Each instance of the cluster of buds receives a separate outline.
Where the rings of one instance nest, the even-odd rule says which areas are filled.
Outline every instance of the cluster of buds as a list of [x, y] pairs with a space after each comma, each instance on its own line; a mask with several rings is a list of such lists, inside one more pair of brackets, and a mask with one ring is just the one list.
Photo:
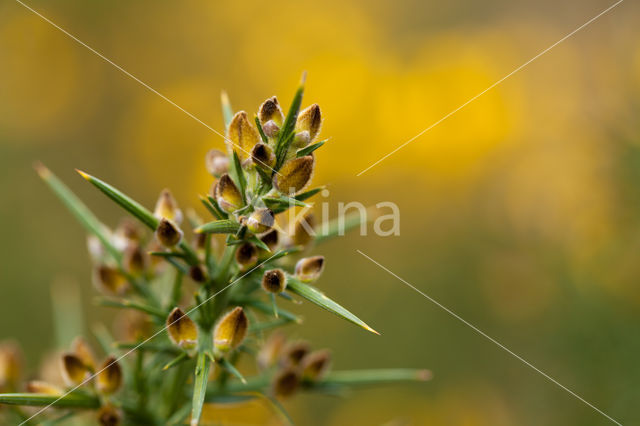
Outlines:
[[306, 386], [310, 386], [323, 379], [330, 369], [331, 361], [331, 352], [325, 349], [312, 351], [309, 343], [302, 341], [288, 341], [284, 335], [278, 332], [273, 332], [261, 348], [257, 356], [258, 367], [262, 370], [275, 370], [271, 383], [271, 391], [274, 396], [281, 397], [287, 397], [293, 395], [297, 390]]

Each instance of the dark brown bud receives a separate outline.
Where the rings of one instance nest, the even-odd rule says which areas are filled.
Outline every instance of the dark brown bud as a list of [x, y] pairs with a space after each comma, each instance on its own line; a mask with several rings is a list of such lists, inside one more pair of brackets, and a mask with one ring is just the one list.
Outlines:
[[197, 283], [203, 283], [206, 281], [207, 277], [206, 271], [202, 265], [195, 265], [190, 267], [189, 271], [189, 275], [191, 279]]
[[99, 291], [110, 294], [119, 295], [123, 295], [128, 290], [129, 285], [122, 273], [115, 267], [107, 265], [99, 265], [94, 268], [93, 275], [93, 280], [94, 284]]
[[225, 173], [227, 173], [229, 168], [229, 158], [221, 150], [213, 149], [208, 151], [205, 157], [206, 168], [209, 173], [214, 176], [218, 177]]
[[293, 368], [287, 368], [280, 371], [274, 376], [272, 384], [272, 391], [275, 396], [280, 397], [288, 397], [295, 393], [300, 384], [300, 379], [297, 370]]
[[251, 152], [251, 158], [255, 166], [264, 169], [270, 169], [274, 166], [276, 159], [275, 155], [271, 147], [263, 143], [259, 143], [254, 146]]
[[310, 282], [316, 280], [321, 274], [324, 268], [324, 256], [314, 256], [312, 257], [304, 258], [297, 262], [295, 269], [295, 276], [301, 281], [306, 282]]
[[257, 262], [258, 258], [258, 251], [255, 245], [251, 243], [247, 242], [239, 246], [235, 253], [235, 257], [236, 261], [242, 270], [252, 266]]
[[266, 292], [273, 293], [280, 293], [285, 290], [287, 282], [286, 280], [286, 276], [281, 269], [274, 269], [265, 272], [262, 279], [261, 283], [262, 287]]
[[315, 160], [313, 156], [310, 155], [302, 157], [296, 158], [286, 162], [274, 177], [273, 184], [280, 193], [288, 195], [294, 195], [304, 190], [311, 181], [314, 169]]
[[330, 368], [331, 358], [331, 353], [327, 350], [319, 350], [306, 355], [302, 360], [301, 364], [302, 376], [303, 381], [315, 381], [323, 378]]
[[272, 228], [275, 222], [275, 218], [273, 213], [270, 209], [266, 208], [259, 208], [250, 214], [246, 221], [246, 224], [249, 230], [255, 234], [263, 233], [267, 231]]
[[170, 248], [175, 246], [181, 242], [183, 235], [183, 233], [181, 229], [171, 221], [163, 217], [160, 221], [155, 233], [157, 240], [165, 247]]
[[279, 233], [276, 229], [272, 229], [272, 230], [266, 233], [260, 237], [260, 240], [267, 245], [267, 246], [271, 252], [274, 252], [275, 250], [278, 246], [279, 240]]
[[148, 265], [148, 259], [146, 254], [142, 250], [138, 242], [133, 242], [128, 245], [124, 252], [123, 265], [124, 270], [133, 275], [139, 275], [143, 273], [146, 269]]
[[281, 360], [281, 365], [286, 366], [298, 366], [304, 357], [306, 355], [310, 352], [310, 348], [309, 343], [302, 341], [291, 343], [286, 347], [282, 355]]
[[102, 406], [98, 412], [97, 416], [97, 420], [100, 426], [118, 426], [121, 424], [122, 414], [117, 408], [109, 404], [107, 404]]
[[67, 353], [62, 355], [61, 363], [63, 380], [70, 386], [76, 386], [82, 384], [89, 376], [89, 369], [76, 354]]
[[102, 394], [109, 395], [114, 393], [122, 386], [122, 370], [116, 358], [110, 355], [104, 362], [97, 375], [97, 385], [98, 389]]
[[258, 117], [260, 121], [263, 125], [272, 120], [277, 126], [281, 126], [284, 120], [284, 114], [280, 106], [276, 97], [275, 96], [266, 100], [259, 108]]

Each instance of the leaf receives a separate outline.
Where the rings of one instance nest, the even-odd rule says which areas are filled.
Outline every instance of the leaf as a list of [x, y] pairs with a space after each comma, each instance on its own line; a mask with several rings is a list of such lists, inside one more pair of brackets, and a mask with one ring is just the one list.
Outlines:
[[118, 262], [122, 256], [112, 243], [107, 233], [107, 227], [101, 223], [82, 201], [48, 169], [40, 164], [35, 166], [39, 175], [43, 180], [53, 191], [85, 228], [91, 234], [97, 237], [105, 248]]
[[353, 314], [337, 303], [330, 299], [321, 292], [315, 288], [298, 280], [294, 277], [289, 277], [288, 279], [287, 290], [291, 291], [319, 306], [373, 333], [380, 334], [374, 330]]
[[431, 379], [431, 371], [423, 369], [373, 369], [369, 370], [357, 370], [337, 371], [329, 372], [325, 378], [318, 381], [314, 386], [335, 386], [339, 385], [350, 386], [359, 386], [406, 382], [423, 382]]
[[267, 207], [271, 209], [275, 214], [280, 213], [284, 211], [293, 206], [308, 207], [307, 203], [300, 201], [295, 198], [283, 196], [277, 197], [261, 197]]
[[183, 352], [176, 357], [163, 366], [162, 370], [165, 371], [189, 359], [189, 358], [186, 352]]
[[71, 408], [98, 408], [101, 402], [95, 397], [77, 392], [73, 392], [68, 394], [57, 396], [58, 395], [27, 393], [10, 393], [0, 394], [0, 404], [29, 406], [47, 406]]
[[154, 316], [164, 322], [167, 315], [167, 313], [162, 310], [146, 304], [125, 299], [121, 300], [110, 299], [106, 298], [98, 298], [98, 304], [102, 306], [109, 307], [138, 310], [148, 314]]
[[213, 205], [210, 203], [208, 199], [202, 196], [199, 196], [201, 202], [204, 206], [210, 213], [214, 217], [219, 220], [223, 219], [227, 216], [224, 216], [220, 215], [219, 211], [215, 209]]
[[362, 216], [358, 210], [340, 218], [334, 219], [328, 223], [326, 227], [327, 231], [321, 234], [318, 234], [315, 239], [315, 243], [319, 244], [337, 236], [341, 235], [361, 225], [362, 223]]
[[324, 186], [316, 188], [315, 188], [297, 195], [294, 198], [299, 201], [303, 201], [310, 198], [325, 188]]
[[299, 111], [301, 106], [304, 90], [304, 81], [305, 75], [303, 75], [302, 81], [295, 94], [292, 102], [282, 127], [279, 133], [276, 143], [276, 171], [280, 168], [284, 162], [286, 154], [293, 139], [293, 135]]
[[296, 153], [296, 157], [302, 157], [310, 154], [320, 147], [325, 144], [328, 139], [310, 145], [297, 151]]
[[257, 128], [263, 142], [266, 144], [268, 143], [268, 139], [263, 129], [259, 119], [256, 115], [255, 117], [254, 117]]
[[222, 367], [242, 382], [246, 384], [246, 380], [243, 375], [239, 372], [235, 366], [225, 358], [220, 358], [219, 362]]
[[247, 184], [243, 169], [239, 158], [235, 150], [233, 150], [233, 160], [229, 172], [235, 184], [237, 185], [242, 197], [243, 206], [246, 202], [246, 188]]
[[[84, 172], [77, 170], [79, 174], [115, 202], [135, 217], [152, 230], [155, 231], [158, 225], [159, 221], [150, 211], [134, 200], [114, 187], [99, 179]], [[180, 242], [179, 247], [184, 251], [188, 258], [190, 264], [198, 264], [198, 259], [195, 253], [184, 240]]]
[[204, 351], [199, 351], [197, 358], [197, 362], [195, 372], [194, 389], [192, 403], [191, 425], [198, 425], [202, 412], [202, 406], [203, 406], [206, 394], [210, 363], [209, 357], [207, 355]]
[[234, 234], [239, 231], [241, 225], [237, 222], [231, 220], [225, 219], [211, 222], [204, 224], [194, 229], [194, 232], [199, 233], [227, 234]]
[[290, 247], [292, 248], [282, 249], [276, 252], [275, 254], [268, 258], [268, 262], [273, 262], [281, 258], [297, 252], [301, 251], [301, 247]]
[[271, 252], [271, 251], [266, 243], [264, 243], [261, 239], [254, 235], [251, 235], [247, 240], [251, 242], [259, 248], [269, 253]]

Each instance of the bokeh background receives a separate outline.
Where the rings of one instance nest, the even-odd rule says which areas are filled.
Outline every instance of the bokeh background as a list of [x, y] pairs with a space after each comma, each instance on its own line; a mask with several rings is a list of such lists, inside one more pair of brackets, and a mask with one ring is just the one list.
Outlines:
[[[277, 94], [284, 105], [289, 103], [302, 70], [308, 70], [306, 103], [319, 102], [325, 116], [324, 135], [332, 138], [318, 154], [319, 165], [314, 182], [329, 185], [333, 215], [338, 201], [395, 202], [401, 209], [401, 236], [384, 237], [349, 235], [319, 249], [329, 261], [320, 286], [383, 334], [375, 337], [311, 306], [300, 306], [307, 323], [290, 329], [290, 334], [333, 349], [336, 368], [423, 367], [434, 371], [432, 382], [358, 391], [346, 399], [304, 395], [286, 403], [294, 418], [304, 425], [532, 425], [605, 424], [609, 421], [356, 253], [359, 248], [622, 423], [639, 423], [640, 291], [640, 5], [629, 0], [360, 177], [356, 174], [613, 3], [602, 0], [537, 1], [352, 1], [294, 2], [274, 0], [267, 2], [142, 1], [134, 2], [29, 1], [30, 5], [216, 129], [224, 129], [218, 100], [221, 89], [229, 91], [234, 108], [253, 111], [266, 97]], [[13, 0], [0, 3], [0, 337], [20, 340], [33, 371], [47, 348], [56, 345], [50, 286], [68, 288], [67, 301], [83, 300], [84, 322], [68, 326], [87, 333], [91, 323], [110, 319], [111, 311], [89, 305], [94, 296], [83, 230], [33, 173], [32, 162], [41, 160], [69, 184], [107, 224], [116, 225], [122, 213], [74, 173], [76, 167], [98, 175], [151, 207], [161, 188], [170, 187], [182, 205], [198, 206], [197, 196], [211, 185], [202, 160], [208, 148], [224, 146], [221, 138], [93, 54]]]

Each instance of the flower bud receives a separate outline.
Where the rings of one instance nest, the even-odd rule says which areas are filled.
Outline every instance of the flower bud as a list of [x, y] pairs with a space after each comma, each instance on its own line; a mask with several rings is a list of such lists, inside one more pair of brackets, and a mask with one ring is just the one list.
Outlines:
[[280, 127], [276, 124], [274, 120], [270, 120], [268, 121], [262, 125], [263, 129], [263, 131], [267, 137], [272, 138], [276, 137], [280, 131]]
[[272, 228], [275, 222], [274, 214], [270, 209], [266, 208], [260, 208], [252, 212], [249, 216], [246, 222], [248, 229], [255, 234], [263, 233], [267, 231]]
[[62, 377], [69, 386], [76, 386], [83, 383], [89, 375], [89, 369], [77, 355], [71, 353], [67, 353], [62, 355]]
[[229, 158], [221, 151], [216, 149], [212, 149], [207, 152], [205, 158], [205, 162], [207, 171], [213, 176], [218, 177], [228, 172], [229, 166]]
[[298, 261], [295, 267], [295, 276], [301, 281], [306, 282], [310, 282], [316, 280], [321, 274], [324, 268], [324, 256], [314, 256], [312, 257], [304, 258]]
[[330, 368], [331, 358], [331, 353], [327, 350], [319, 350], [306, 355], [302, 360], [301, 365], [302, 377], [303, 381], [315, 381], [323, 378]]
[[0, 343], [0, 392], [14, 391], [17, 387], [20, 380], [22, 369], [22, 354], [19, 346], [14, 341], [5, 341]]
[[93, 280], [94, 284], [99, 291], [110, 294], [119, 295], [123, 295], [128, 290], [129, 285], [122, 273], [116, 267], [105, 265], [99, 265], [94, 268], [93, 275]]
[[292, 142], [292, 146], [296, 149], [300, 149], [305, 147], [310, 144], [311, 139], [309, 131], [305, 130], [295, 134], [294, 138]]
[[228, 174], [223, 174], [214, 187], [214, 197], [218, 203], [221, 209], [228, 213], [230, 213], [242, 207], [243, 203], [241, 194], [240, 192], [231, 178]]
[[263, 243], [267, 245], [267, 246], [271, 252], [274, 252], [275, 250], [278, 246], [279, 240], [279, 232], [275, 229], [271, 229], [270, 231], [264, 234], [260, 237], [260, 239]]
[[114, 393], [119, 389], [122, 384], [122, 370], [115, 357], [109, 356], [104, 362], [97, 375], [97, 388], [102, 394], [109, 395]]
[[257, 143], [261, 142], [261, 138], [256, 128], [249, 120], [246, 112], [241, 111], [236, 113], [228, 127], [227, 136], [232, 143], [230, 144], [227, 140], [229, 152], [235, 150], [241, 160], [247, 159], [248, 154]]
[[121, 310], [116, 316], [113, 323], [114, 334], [119, 340], [128, 341], [137, 341], [142, 340], [150, 336], [152, 331], [152, 323], [148, 315], [136, 310]]
[[194, 322], [186, 315], [183, 312], [180, 308], [176, 307], [171, 312], [167, 318], [166, 323], [166, 327], [170, 338], [174, 344], [184, 349], [191, 349], [196, 346], [198, 334], [197, 328]]
[[315, 234], [314, 230], [316, 225], [315, 217], [312, 212], [307, 212], [307, 213], [299, 217], [293, 225], [293, 229], [291, 231], [291, 241], [295, 247], [296, 246], [306, 247], [314, 240]]
[[287, 282], [286, 281], [286, 277], [284, 273], [281, 269], [274, 269], [265, 272], [262, 279], [261, 283], [262, 287], [266, 292], [273, 293], [280, 293], [285, 290]]
[[28, 382], [26, 386], [26, 391], [30, 393], [47, 394], [45, 395], [59, 396], [63, 394], [63, 390], [56, 386], [46, 382], [37, 380], [33, 380]]
[[72, 346], [73, 353], [77, 356], [88, 369], [95, 371], [96, 367], [95, 358], [92, 349], [84, 338], [78, 335], [73, 341], [71, 346]]
[[297, 119], [296, 126], [296, 131], [298, 132], [305, 131], [309, 131], [310, 141], [313, 141], [319, 133], [322, 125], [322, 120], [320, 108], [317, 104], [313, 104], [300, 112]]
[[98, 424], [101, 426], [117, 426], [121, 424], [122, 414], [119, 409], [109, 404], [107, 404], [102, 406], [98, 412], [97, 417]]
[[280, 355], [286, 343], [286, 338], [284, 334], [278, 331], [271, 334], [261, 348], [256, 357], [257, 364], [262, 370], [272, 367], [275, 363]]
[[157, 241], [165, 247], [168, 248], [174, 247], [181, 242], [183, 235], [183, 231], [176, 225], [170, 220], [163, 218], [160, 221], [155, 233]]
[[276, 97], [275, 96], [266, 100], [259, 108], [258, 117], [260, 121], [263, 126], [270, 121], [272, 121], [278, 126], [282, 126], [284, 119], [284, 114], [280, 106]]
[[300, 342], [295, 342], [288, 345], [283, 353], [280, 361], [281, 365], [286, 366], [298, 366], [302, 360], [310, 351], [310, 347], [308, 343], [303, 341], [298, 341]]
[[195, 265], [190, 267], [189, 271], [189, 275], [192, 280], [197, 283], [203, 283], [206, 281], [207, 277], [206, 271], [202, 265]]
[[251, 152], [251, 158], [256, 167], [259, 167], [263, 169], [270, 169], [274, 166], [276, 159], [275, 155], [272, 149], [267, 145], [263, 143], [259, 143], [254, 146]]
[[103, 261], [105, 256], [106, 252], [102, 243], [95, 235], [87, 235], [87, 247], [89, 254], [91, 260], [96, 263]]
[[258, 251], [255, 245], [248, 242], [241, 244], [236, 251], [235, 256], [236, 261], [241, 268], [242, 269], [246, 269], [252, 266], [257, 262], [258, 258]]
[[123, 266], [124, 270], [131, 274], [135, 276], [141, 275], [147, 268], [148, 261], [146, 254], [142, 250], [141, 246], [136, 242], [132, 242], [134, 243], [129, 244], [125, 250], [123, 260]]
[[246, 336], [248, 329], [248, 319], [242, 307], [237, 307], [222, 317], [222, 318], [215, 327], [214, 334], [214, 348], [221, 353], [225, 353], [236, 348], [242, 343]]
[[155, 207], [154, 214], [158, 219], [167, 219], [173, 222], [177, 225], [181, 223], [183, 219], [183, 215], [181, 210], [179, 209], [176, 201], [169, 189], [164, 189], [161, 193], [158, 199]]
[[272, 383], [272, 391], [275, 396], [280, 397], [287, 397], [292, 395], [299, 387], [300, 381], [298, 373], [296, 369], [292, 368], [287, 368], [280, 371], [274, 376]]
[[314, 157], [310, 155], [293, 159], [285, 163], [279, 171], [274, 176], [274, 185], [279, 192], [283, 194], [294, 195], [304, 190], [311, 181], [315, 163]]
[[113, 245], [119, 250], [125, 250], [128, 245], [135, 242], [140, 242], [142, 233], [142, 231], [137, 223], [131, 217], [124, 217], [117, 226], [112, 236]]

